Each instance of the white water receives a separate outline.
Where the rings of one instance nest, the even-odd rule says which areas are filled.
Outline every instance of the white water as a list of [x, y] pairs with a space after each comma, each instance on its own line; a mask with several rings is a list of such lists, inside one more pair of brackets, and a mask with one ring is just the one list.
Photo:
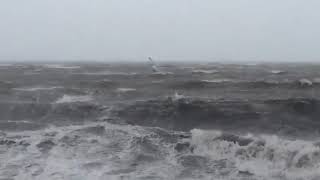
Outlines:
[[270, 73], [275, 74], [283, 74], [287, 72], [280, 70], [279, 70], [271, 70]]
[[133, 88], [117, 88], [117, 90], [115, 91], [122, 93], [130, 92], [135, 91], [137, 90]]
[[196, 69], [198, 70], [193, 70], [192, 73], [197, 73], [210, 74], [218, 73], [220, 71], [214, 70], [210, 70]]
[[82, 67], [78, 66], [69, 66], [61, 64], [45, 64], [47, 65], [42, 65], [47, 68], [58, 69], [78, 69]]
[[[0, 145], [0, 178], [12, 178], [20, 180], [43, 179], [71, 179], [84, 180], [91, 179], [95, 180], [110, 179], [127, 179], [144, 178], [153, 176], [173, 178], [175, 174], [170, 174], [175, 163], [170, 160], [174, 158], [170, 154], [174, 152], [173, 149], [161, 144], [158, 138], [154, 137], [152, 143], [159, 144], [159, 150], [165, 154], [165, 159], [155, 162], [151, 165], [147, 162], [135, 165], [132, 165], [142, 152], [144, 147], [139, 145], [135, 146], [136, 141], [146, 136], [152, 136], [152, 132], [145, 128], [130, 126], [120, 126], [108, 124], [95, 124], [93, 123], [89, 125], [62, 127], [60, 128], [54, 127], [38, 131], [32, 131], [20, 133], [9, 133], [3, 136], [7, 139], [12, 139], [18, 142], [30, 143], [27, 147], [17, 144], [8, 146]], [[38, 143], [49, 140], [54, 144], [51, 150], [43, 151], [37, 147]], [[104, 127], [105, 131], [99, 135], [87, 130], [93, 127]], [[146, 152], [146, 155], [153, 156], [151, 153]]]
[[64, 87], [59, 86], [47, 87], [35, 86], [37, 87], [30, 87], [18, 88], [14, 88], [14, 90], [21, 91], [40, 91], [44, 90], [42, 91], [51, 90], [60, 89]]
[[[0, 178], [11, 178], [19, 180], [44, 179], [72, 179], [81, 180], [91, 179], [95, 180], [112, 179], [118, 180], [123, 179], [201, 179], [205, 180], [214, 179], [253, 179], [262, 180], [267, 179], [314, 180], [320, 177], [319, 157], [320, 149], [312, 141], [288, 140], [273, 136], [264, 135], [260, 136], [247, 135], [242, 138], [253, 138], [253, 142], [246, 146], [240, 146], [239, 144], [219, 139], [222, 133], [218, 131], [208, 131], [196, 129], [191, 131], [191, 138], [183, 138], [179, 142], [189, 142], [194, 151], [177, 152], [174, 148], [175, 144], [168, 137], [182, 132], [172, 132], [157, 128], [150, 128], [126, 125], [116, 125], [100, 122], [102, 123], [92, 123], [80, 126], [52, 127], [43, 130], [33, 131], [0, 133], [0, 140], [13, 140], [17, 143], [10, 145], [0, 145]], [[38, 148], [39, 142], [51, 142], [51, 148]], [[238, 172], [246, 172], [252, 175], [242, 175]], [[264, 146], [258, 145], [260, 141], [265, 142]]]
[[60, 98], [54, 103], [68, 103], [79, 102], [83, 102], [92, 101], [93, 100], [92, 96], [86, 95], [79, 96], [69, 95], [62, 95], [64, 96]]
[[230, 79], [212, 79], [210, 80], [201, 80], [204, 82], [212, 83], [216, 83], [231, 82], [236, 82], [236, 80]]
[[[305, 179], [320, 179], [320, 147], [315, 145], [313, 141], [293, 140], [288, 140], [277, 137], [279, 136], [264, 135], [258, 136], [248, 135], [245, 137], [254, 139], [254, 142], [246, 146], [241, 146], [232, 142], [217, 140], [212, 140], [221, 135], [221, 132], [217, 131], [207, 131], [195, 129], [192, 132], [192, 143], [195, 148], [193, 153], [215, 160], [228, 159], [230, 165], [229, 169], [234, 169], [230, 176], [236, 177], [239, 171], [246, 172], [253, 174], [254, 177], [258, 179], [288, 179], [292, 180]], [[258, 145], [260, 142], [264, 142], [265, 146]]]
[[133, 72], [129, 73], [125, 72], [121, 72], [105, 71], [101, 71], [99, 72], [92, 72], [76, 73], [72, 73], [75, 74], [90, 75], [96, 76], [105, 75], [121, 75], [128, 76], [137, 75], [138, 73]]

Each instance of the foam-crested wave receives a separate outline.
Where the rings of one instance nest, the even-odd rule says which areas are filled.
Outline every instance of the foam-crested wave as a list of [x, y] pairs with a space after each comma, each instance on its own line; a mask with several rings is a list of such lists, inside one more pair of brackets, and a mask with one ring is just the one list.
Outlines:
[[320, 129], [318, 118], [320, 114], [320, 101], [313, 99], [287, 99], [255, 101], [235, 101], [213, 100], [206, 100], [187, 98], [182, 98], [175, 100], [172, 97], [167, 99], [160, 99], [141, 101], [125, 106], [122, 108], [114, 110], [114, 116], [120, 118], [128, 123], [146, 126], [154, 126], [178, 130], [188, 130], [199, 127], [204, 128], [223, 129], [228, 130], [254, 132], [260, 132], [300, 136], [315, 133]]
[[37, 87], [31, 87], [17, 88], [13, 88], [13, 90], [20, 91], [47, 91], [52, 90], [64, 88], [60, 86], [44, 87], [40, 86], [35, 86]]
[[280, 74], [278, 75], [282, 74], [286, 74], [288, 72], [281, 70], [273, 70], [269, 71], [270, 73], [275, 74]]
[[200, 69], [196, 69], [191, 71], [193, 72], [191, 73], [196, 74], [214, 74], [220, 72], [217, 70], [208, 70]]
[[217, 83], [232, 82], [236, 82], [236, 80], [232, 79], [227, 79], [221, 78], [223, 79], [215, 79], [205, 80], [201, 80], [201, 81], [209, 83]]
[[123, 72], [107, 71], [102, 71], [98, 72], [91, 72], [75, 73], [72, 74], [76, 74], [89, 75], [96, 76], [111, 75], [129, 76], [137, 75], [139, 73], [131, 72]]
[[139, 179], [148, 179], [157, 178], [174, 179], [177, 173], [172, 170], [176, 168], [174, 157], [174, 150], [173, 145], [177, 142], [180, 135], [159, 129], [147, 129], [139, 127], [114, 125], [99, 123], [92, 123], [87, 125], [62, 127], [52, 127], [47, 129], [35, 131], [25, 131], [23, 134], [18, 132], [14, 133], [0, 133], [0, 158], [1, 162], [0, 174], [0, 178], [8, 179], [12, 178], [17, 179], [119, 179], [131, 179], [135, 177]]
[[298, 81], [301, 86], [312, 86], [313, 84], [314, 83], [310, 80], [305, 78], [303, 78], [299, 80]]
[[137, 90], [133, 88], [117, 88], [116, 91], [122, 93], [130, 92], [135, 91]]
[[205, 180], [214, 179], [251, 179], [260, 180], [269, 179], [273, 180], [284, 179], [290, 180], [311, 179], [318, 179], [320, 175], [320, 149], [317, 141], [291, 140], [272, 135], [240, 135], [227, 133], [219, 131], [194, 129], [188, 132], [171, 131], [159, 128], [149, 128], [127, 125], [118, 125], [99, 122], [89, 124], [59, 127], [52, 127], [40, 130], [19, 132], [0, 132], [0, 158], [1, 162], [0, 178], [9, 179], [94, 179], [130, 179], [134, 177], [138, 179], [201, 179]]
[[172, 75], [175, 73], [171, 72], [165, 72], [159, 71], [161, 72], [153, 72], [152, 75], [154, 75], [159, 76], [157, 75], [163, 76]]
[[89, 95], [83, 95], [79, 96], [73, 95], [62, 95], [64, 96], [60, 98], [54, 103], [68, 103], [81, 102], [85, 102], [92, 101], [93, 99], [93, 97]]
[[320, 178], [320, 168], [319, 164], [320, 160], [320, 147], [312, 141], [294, 140], [288, 140], [270, 135], [262, 135], [258, 136], [254, 135], [239, 136], [230, 134], [225, 134], [219, 131], [207, 131], [195, 129], [191, 131], [192, 133], [191, 145], [193, 150], [193, 153], [210, 159], [210, 161], [227, 161], [224, 168], [229, 172], [231, 177], [239, 177], [243, 176], [248, 178], [257, 179], [316, 179]]
[[47, 64], [42, 66], [46, 68], [59, 69], [78, 69], [82, 67], [80, 66], [69, 66], [61, 64]]

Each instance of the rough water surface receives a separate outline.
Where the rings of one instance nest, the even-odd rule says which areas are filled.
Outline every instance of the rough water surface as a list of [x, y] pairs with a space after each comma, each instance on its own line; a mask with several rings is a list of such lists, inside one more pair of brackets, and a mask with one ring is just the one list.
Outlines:
[[162, 72], [152, 72], [150, 65], [141, 63], [131, 64], [82, 63], [62, 64], [17, 64], [1, 66], [0, 77], [0, 179], [40, 179], [74, 180], [89, 179], [98, 180], [113, 179], [117, 180], [136, 179], [143, 180], [162, 179], [243, 180], [320, 180], [320, 109], [319, 92], [320, 64], [259, 64], [255, 65], [210, 63], [202, 64], [163, 63], [158, 67]]

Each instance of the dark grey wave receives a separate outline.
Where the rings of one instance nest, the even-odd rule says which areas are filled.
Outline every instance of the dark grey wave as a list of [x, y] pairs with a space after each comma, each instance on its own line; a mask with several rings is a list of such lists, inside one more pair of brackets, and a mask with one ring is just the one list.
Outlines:
[[220, 82], [219, 79], [213, 79], [211, 80], [189, 80], [169, 83], [169, 87], [173, 88], [184, 89], [192, 89], [213, 88], [227, 88], [234, 87], [247, 89], [258, 88], [264, 89], [267, 88], [277, 88], [300, 89], [313, 88], [320, 87], [320, 83], [314, 83], [311, 85], [302, 84], [299, 80], [295, 80], [288, 82], [275, 81], [263, 80], [254, 80], [250, 81], [236, 80], [226, 80], [222, 79]]
[[169, 129], [187, 131], [196, 128], [211, 129], [228, 130], [232, 131], [253, 132], [278, 133], [288, 135], [301, 135], [305, 133], [317, 133], [320, 129], [320, 122], [318, 118], [320, 115], [320, 101], [315, 99], [286, 99], [255, 101], [235, 101], [213, 100], [181, 99], [176, 101], [170, 99], [160, 100], [156, 99], [133, 103], [113, 112], [113, 116], [124, 120], [130, 124], [161, 127]]
[[53, 103], [13, 103], [5, 102], [7, 103], [0, 103], [0, 114], [1, 118], [0, 123], [0, 130], [30, 130], [42, 128], [48, 125], [63, 125], [83, 123], [85, 121], [92, 121], [98, 118], [104, 114], [106, 107], [97, 104], [84, 102], [66, 103], [61, 103], [57, 104]]

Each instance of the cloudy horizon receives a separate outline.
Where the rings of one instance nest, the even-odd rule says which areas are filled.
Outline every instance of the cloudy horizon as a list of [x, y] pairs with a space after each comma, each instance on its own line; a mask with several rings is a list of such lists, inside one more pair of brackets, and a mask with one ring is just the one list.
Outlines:
[[215, 0], [204, 0], [200, 1], [192, 0], [183, 1], [179, 0], [170, 1], [166, 0], [105, 0], [69, 0], [65, 1], [47, 0], [34, 0], [24, 1], [12, 0], [0, 2], [0, 60], [60, 60], [112, 60], [116, 59], [123, 60], [145, 60], [147, 56], [152, 56], [159, 60], [247, 61], [294, 61], [298, 62], [311, 61], [317, 62], [320, 58], [320, 53], [317, 48], [320, 38], [319, 34], [320, 26], [318, 19], [320, 12], [316, 12], [320, 2], [315, 0], [305, 1], [298, 0], [268, 1], [234, 0], [221, 1]]

